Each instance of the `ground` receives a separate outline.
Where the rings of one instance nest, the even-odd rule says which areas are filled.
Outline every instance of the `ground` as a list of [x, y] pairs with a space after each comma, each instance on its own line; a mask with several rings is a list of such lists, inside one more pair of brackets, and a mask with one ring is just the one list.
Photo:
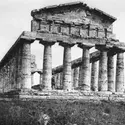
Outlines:
[[1, 99], [0, 104], [0, 125], [46, 125], [44, 124], [51, 125], [125, 125], [125, 102], [121, 101], [117, 102], [113, 101], [101, 100], [102, 101], [96, 100], [98, 101], [90, 100], [80, 100], [74, 99], [76, 100], [68, 99]]

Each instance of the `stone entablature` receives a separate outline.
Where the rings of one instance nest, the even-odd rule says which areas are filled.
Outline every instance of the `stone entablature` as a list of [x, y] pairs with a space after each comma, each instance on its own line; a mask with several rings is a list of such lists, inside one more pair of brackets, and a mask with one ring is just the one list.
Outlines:
[[65, 4], [57, 6], [53, 6], [47, 7], [37, 10], [33, 10], [31, 13], [31, 14], [33, 18], [31, 25], [32, 29], [32, 31], [47, 32], [55, 33], [59, 33], [67, 35], [77, 36], [86, 37], [88, 36], [93, 37], [106, 38], [110, 38], [114, 37], [113, 31], [112, 28], [112, 23], [117, 19], [95, 8], [91, 8], [85, 4], [81, 2], [75, 2], [77, 3]]

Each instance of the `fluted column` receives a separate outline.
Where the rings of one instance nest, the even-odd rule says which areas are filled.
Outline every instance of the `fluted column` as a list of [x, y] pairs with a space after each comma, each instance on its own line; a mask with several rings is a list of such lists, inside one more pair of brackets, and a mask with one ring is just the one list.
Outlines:
[[60, 72], [60, 88], [63, 89], [63, 72]]
[[81, 79], [82, 77], [81, 82], [82, 80], [81, 85], [82, 86], [80, 86], [82, 90], [86, 91], [90, 91], [90, 56], [89, 49], [93, 46], [89, 45], [91, 46], [87, 45], [81, 45], [80, 43], [79, 47], [83, 49], [82, 62], [82, 74]]
[[22, 48], [21, 55], [22, 53], [21, 60], [21, 77], [20, 75], [21, 79], [21, 89], [31, 89], [31, 43], [34, 41], [30, 40], [22, 40], [23, 44], [22, 42]]
[[55, 74], [57, 75], [56, 80], [56, 88], [59, 89], [60, 89], [60, 73]]
[[78, 86], [80, 87], [82, 83], [82, 66], [80, 64], [79, 69], [79, 85]]
[[[20, 45], [18, 46], [18, 51], [17, 51], [17, 80], [16, 81], [17, 81], [17, 87], [19, 89], [21, 88], [21, 77], [20, 77], [22, 73], [21, 73], [21, 65], [22, 65], [21, 56], [23, 55], [21, 54], [22, 53], [22, 45]], [[11, 64], [10, 64], [10, 77], [11, 77], [11, 74], [12, 72], [11, 72]], [[10, 78], [10, 81], [11, 81], [11, 78]], [[10, 63], [12, 63], [10, 62]]]
[[93, 61], [92, 63], [91, 70], [91, 90], [94, 91], [98, 91], [98, 76], [97, 65], [97, 61]]
[[117, 59], [116, 70], [116, 92], [123, 92], [124, 90], [124, 53], [123, 52], [119, 52], [117, 55]]
[[99, 66], [99, 71], [98, 86], [98, 90], [101, 91], [107, 91], [108, 90], [108, 86], [107, 79], [108, 81], [107, 76], [107, 50], [106, 46], [102, 46], [104, 45], [100, 46], [102, 45], [98, 46], [97, 45], [97, 49], [101, 50], [100, 51], [100, 55]]
[[79, 67], [75, 67], [77, 68], [74, 68], [73, 81], [74, 81], [73, 84], [74, 82], [73, 88], [74, 86], [74, 89], [78, 87], [79, 79]]
[[113, 54], [109, 54], [108, 57], [108, 91], [114, 92], [115, 90], [114, 76], [114, 55]]
[[31, 88], [34, 84], [34, 73], [31, 73]]
[[40, 75], [40, 80], [39, 81], [41, 85], [42, 83], [43, 73], [39, 73]]
[[72, 69], [71, 72], [71, 78], [72, 86], [74, 89], [74, 69]]
[[43, 60], [43, 77], [41, 85], [41, 89], [46, 90], [51, 90], [52, 89], [51, 86], [52, 70], [52, 54], [51, 50], [52, 52], [51, 48], [54, 43], [53, 42], [41, 41], [39, 42], [44, 45], [44, 49]]
[[64, 47], [63, 63], [63, 89], [68, 91], [72, 90], [72, 85], [73, 87], [71, 80], [72, 82], [71, 77], [71, 71], [72, 73], [71, 68], [71, 47], [74, 46], [67, 43], [60, 43], [60, 45]]

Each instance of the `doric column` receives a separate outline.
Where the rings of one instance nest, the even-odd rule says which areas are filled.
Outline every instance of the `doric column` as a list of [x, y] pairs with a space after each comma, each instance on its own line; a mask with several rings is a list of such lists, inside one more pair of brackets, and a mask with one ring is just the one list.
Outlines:
[[34, 73], [31, 73], [31, 88], [34, 84]]
[[54, 42], [40, 41], [40, 43], [44, 45], [44, 49], [43, 60], [43, 77], [41, 85], [41, 89], [46, 90], [51, 90], [52, 89], [51, 86], [52, 70], [52, 54], [51, 50], [52, 52], [51, 48], [54, 43]]
[[[20, 77], [22, 73], [21, 74], [21, 69], [22, 61], [21, 60], [22, 56], [21, 58], [22, 53], [21, 55], [22, 51], [22, 45], [20, 45], [16, 48], [18, 48], [17, 55], [17, 79], [16, 80], [17, 84], [17, 88], [20, 89], [21, 87], [21, 77]], [[11, 69], [11, 61], [9, 62], [10, 64], [10, 78], [11, 76], [11, 72], [12, 74]], [[11, 82], [11, 77], [10, 80]]]
[[124, 53], [123, 52], [119, 52], [117, 55], [117, 59], [116, 70], [116, 92], [123, 92], [124, 90]]
[[77, 86], [81, 86], [82, 82], [82, 66], [80, 64], [79, 69], [79, 85]]
[[74, 82], [72, 83], [74, 83], [73, 87], [75, 88], [73, 89], [78, 88], [79, 78], [79, 67], [75, 67], [77, 68], [74, 68], [73, 80]]
[[71, 48], [73, 45], [72, 44], [64, 43], [60, 43], [60, 45], [64, 47], [64, 51], [63, 62], [63, 89], [68, 91], [72, 90], [71, 74]]
[[20, 80], [21, 84], [21, 89], [31, 89], [31, 43], [34, 41], [30, 40], [23, 40], [20, 42], [24, 42], [22, 44], [21, 59], [21, 74], [20, 78], [21, 76], [21, 82]]
[[114, 57], [113, 52], [112, 54], [109, 50], [108, 57], [108, 91], [114, 92], [115, 90], [114, 76]]
[[91, 90], [94, 91], [98, 91], [98, 76], [97, 65], [97, 61], [93, 61], [92, 63], [91, 70]]
[[100, 50], [100, 54], [99, 67], [99, 71], [98, 86], [98, 90], [101, 91], [107, 91], [108, 90], [108, 86], [107, 79], [108, 81], [107, 76], [107, 49], [105, 45], [99, 45], [95, 47], [98, 47], [96, 48]]
[[72, 87], [74, 90], [74, 69], [72, 69], [71, 72], [71, 77]]
[[55, 74], [57, 75], [56, 80], [56, 88], [59, 89], [60, 89], [60, 73]]
[[43, 74], [44, 73], [39, 73], [40, 75], [39, 83], [42, 84]]
[[90, 58], [89, 49], [93, 46], [91, 45], [86, 45], [80, 44], [79, 47], [83, 49], [82, 62], [82, 74], [81, 79], [82, 77], [81, 81], [82, 81], [81, 85], [81, 89], [85, 91], [90, 91]]

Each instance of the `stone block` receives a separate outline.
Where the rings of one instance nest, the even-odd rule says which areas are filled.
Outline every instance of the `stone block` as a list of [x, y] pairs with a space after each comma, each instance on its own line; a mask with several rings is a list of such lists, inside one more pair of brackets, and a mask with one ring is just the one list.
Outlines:
[[40, 31], [42, 31], [49, 32], [50, 26], [49, 24], [41, 23], [40, 26]]
[[105, 36], [105, 32], [103, 30], [99, 30], [98, 33], [98, 37], [100, 38], [104, 38]]
[[52, 24], [51, 27], [51, 32], [54, 33], [59, 33], [60, 31], [60, 25], [56, 24]]
[[80, 36], [83, 37], [87, 37], [88, 35], [88, 29], [85, 29], [81, 28], [80, 31]]
[[69, 35], [69, 26], [67, 25], [68, 26], [62, 25], [61, 28], [61, 33], [65, 35]]
[[89, 30], [89, 36], [92, 37], [97, 37], [97, 30], [95, 29], [91, 29], [93, 30]]
[[71, 31], [70, 31], [72, 35], [79, 36], [80, 36], [80, 29], [81, 28], [77, 27], [73, 26], [75, 27], [71, 26]]
[[36, 20], [32, 20], [31, 23], [31, 31], [36, 31], [40, 29], [40, 22]]

